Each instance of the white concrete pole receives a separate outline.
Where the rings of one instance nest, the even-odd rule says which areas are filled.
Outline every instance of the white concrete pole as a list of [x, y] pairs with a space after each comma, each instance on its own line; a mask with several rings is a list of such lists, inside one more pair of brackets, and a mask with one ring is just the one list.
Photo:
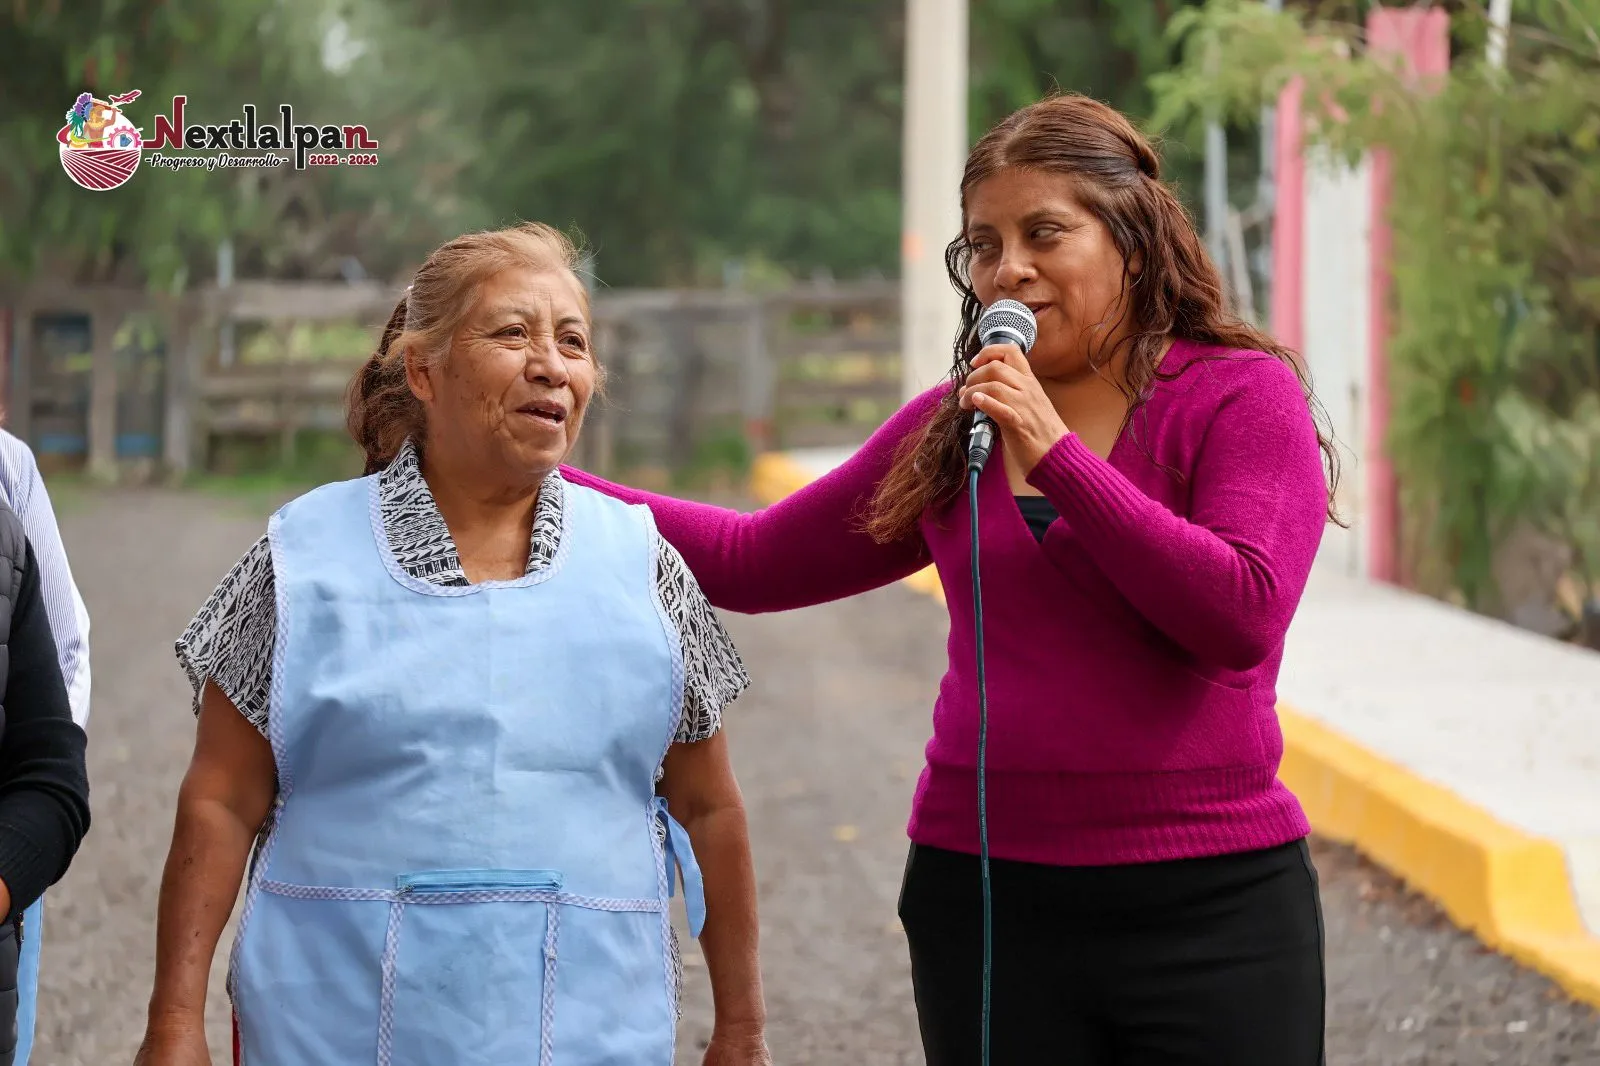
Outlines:
[[960, 322], [958, 296], [947, 280], [943, 248], [960, 230], [959, 185], [967, 151], [968, 0], [906, 0], [906, 55], [903, 132], [903, 205], [901, 305], [902, 325], [902, 388], [907, 399], [939, 382], [949, 371], [954, 336]]
[[1490, 0], [1489, 9], [1490, 30], [1487, 44], [1486, 57], [1490, 67], [1500, 68], [1504, 66], [1507, 47], [1511, 8], [1511, 0]]
[[[1229, 273], [1227, 237], [1227, 216], [1229, 205], [1227, 183], [1227, 142], [1225, 130], [1215, 116], [1208, 118], [1205, 128], [1203, 186], [1205, 234], [1209, 254], [1226, 283]], [[1215, 44], [1208, 49], [1206, 64], [1208, 72], [1215, 70], [1219, 61]]]
[[1227, 143], [1226, 134], [1221, 124], [1215, 121], [1208, 121], [1205, 128], [1204, 155], [1204, 202], [1206, 243], [1213, 262], [1226, 280], [1229, 273], [1229, 261], [1227, 239], [1228, 190], [1227, 185]]

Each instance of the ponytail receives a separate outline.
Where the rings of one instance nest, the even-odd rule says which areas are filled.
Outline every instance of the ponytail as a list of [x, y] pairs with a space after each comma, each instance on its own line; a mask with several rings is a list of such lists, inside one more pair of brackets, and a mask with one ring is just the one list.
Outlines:
[[407, 298], [402, 298], [392, 312], [377, 348], [353, 379], [347, 397], [347, 427], [351, 436], [365, 453], [365, 474], [376, 473], [389, 465], [409, 438], [420, 437], [425, 424], [425, 411], [407, 383], [404, 349], [393, 349], [393, 341], [406, 330]]

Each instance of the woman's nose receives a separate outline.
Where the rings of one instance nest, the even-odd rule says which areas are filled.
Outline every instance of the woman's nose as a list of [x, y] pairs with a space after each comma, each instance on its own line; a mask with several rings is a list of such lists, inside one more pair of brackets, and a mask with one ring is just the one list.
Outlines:
[[536, 338], [531, 345], [524, 373], [529, 380], [552, 386], [566, 385], [568, 378], [566, 362], [554, 338]]
[[1003, 253], [995, 272], [994, 281], [997, 288], [1005, 292], [1012, 292], [1034, 280], [1038, 273], [1024, 253], [1007, 251]]

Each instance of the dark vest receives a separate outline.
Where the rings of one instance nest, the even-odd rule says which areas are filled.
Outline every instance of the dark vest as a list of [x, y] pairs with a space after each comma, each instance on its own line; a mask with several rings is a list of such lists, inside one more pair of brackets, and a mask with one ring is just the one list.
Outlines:
[[[4, 696], [9, 676], [9, 639], [16, 597], [21, 585], [27, 556], [27, 542], [21, 522], [9, 506], [0, 501], [0, 742], [3, 742], [5, 726]], [[0, 1066], [12, 1066], [17, 1043], [18, 981], [21, 930], [21, 919], [19, 915], [16, 920], [0, 922]]]

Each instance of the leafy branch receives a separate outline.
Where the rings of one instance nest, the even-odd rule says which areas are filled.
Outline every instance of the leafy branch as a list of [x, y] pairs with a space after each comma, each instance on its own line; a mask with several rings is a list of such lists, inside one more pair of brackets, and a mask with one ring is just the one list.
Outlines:
[[[1533, 0], [1513, 29], [1506, 68], [1498, 71], [1468, 52], [1440, 84], [1416, 85], [1390, 56], [1375, 54], [1352, 26], [1273, 13], [1246, 0], [1212, 0], [1173, 19], [1172, 32], [1183, 57], [1175, 68], [1153, 79], [1158, 122], [1183, 128], [1213, 110], [1245, 123], [1294, 79], [1302, 80], [1308, 142], [1352, 163], [1366, 152], [1389, 151], [1396, 161], [1389, 209], [1395, 330], [1389, 348], [1391, 423], [1388, 445], [1423, 550], [1444, 566], [1448, 586], [1478, 610], [1502, 611], [1493, 565], [1497, 550], [1520, 523], [1541, 530], [1567, 546], [1576, 582], [1591, 596], [1600, 581], [1600, 326], [1600, 60], [1592, 38], [1600, 17], [1600, 0]], [[1475, 41], [1486, 35], [1481, 11], [1458, 13], [1451, 32]], [[1208, 73], [1208, 50], [1222, 58]]]

